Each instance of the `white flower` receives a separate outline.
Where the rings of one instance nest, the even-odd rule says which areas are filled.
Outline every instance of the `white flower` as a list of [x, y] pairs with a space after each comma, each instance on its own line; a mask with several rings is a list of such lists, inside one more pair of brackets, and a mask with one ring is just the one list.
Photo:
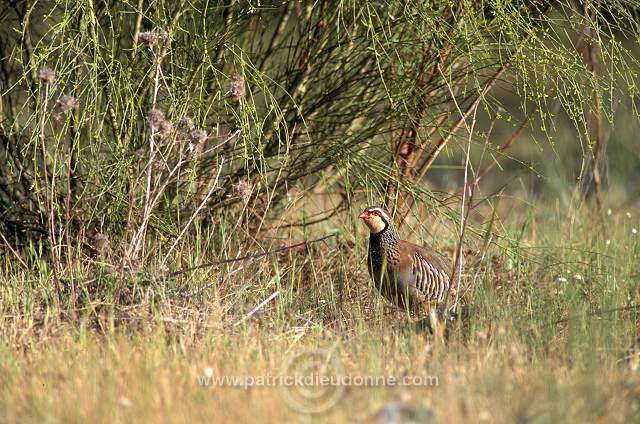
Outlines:
[[573, 278], [577, 280], [581, 280], [584, 278], [579, 274], [574, 274]]
[[612, 210], [609, 208], [607, 211], [607, 215], [610, 215], [608, 216], [612, 215]]
[[605, 242], [605, 243], [607, 246], [611, 244], [611, 242], [608, 238]]
[[626, 213], [627, 218], [631, 218], [631, 213], [629, 212]]
[[209, 378], [211, 378], [214, 374], [214, 372], [212, 368], [210, 367], [206, 367], [204, 370], [204, 375]]
[[633, 233], [631, 234], [635, 234], [634, 235], [638, 233], [638, 230], [636, 228], [632, 228], [631, 232]]
[[118, 401], [118, 403], [121, 407], [126, 408], [127, 408], [130, 406], [131, 402], [127, 397], [121, 396]]

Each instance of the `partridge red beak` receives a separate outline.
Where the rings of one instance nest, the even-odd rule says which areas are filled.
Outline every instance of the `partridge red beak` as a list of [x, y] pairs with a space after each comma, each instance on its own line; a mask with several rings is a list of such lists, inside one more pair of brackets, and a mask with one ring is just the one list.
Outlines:
[[368, 219], [369, 217], [369, 213], [367, 211], [363, 211], [359, 216], [359, 218], [364, 219]]

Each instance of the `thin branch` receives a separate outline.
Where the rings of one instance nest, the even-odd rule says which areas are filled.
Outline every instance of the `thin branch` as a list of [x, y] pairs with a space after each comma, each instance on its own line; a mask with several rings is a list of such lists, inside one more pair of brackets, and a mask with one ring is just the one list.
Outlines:
[[[471, 143], [476, 122], [477, 109], [484, 95], [479, 96], [473, 104], [475, 105], [472, 112], [472, 118], [471, 125], [468, 124], [465, 116], [462, 112], [458, 104], [451, 86], [440, 67], [438, 67], [438, 71], [444, 80], [451, 95], [454, 103], [458, 112], [463, 119], [463, 123], [468, 133], [467, 146], [466, 145], [464, 174], [463, 189], [461, 201], [459, 235], [459, 241], [453, 274], [451, 277], [451, 282], [456, 276], [457, 283], [454, 302], [451, 309], [455, 312], [459, 299], [462, 274], [462, 269], [464, 260], [463, 255], [463, 246], [464, 238], [470, 207], [468, 207], [465, 214], [465, 207], [467, 192], [470, 161], [470, 153]], [[471, 201], [474, 193], [472, 189], [470, 195]]]
[[[473, 103], [469, 105], [463, 113], [458, 105], [456, 105], [460, 115], [447, 136], [442, 138], [434, 148], [419, 169], [415, 180], [416, 182], [420, 181], [456, 132], [463, 125], [467, 126], [466, 121], [475, 111], [482, 100], [499, 79], [505, 70], [505, 66], [501, 66], [490, 80], [486, 83], [484, 88], [478, 95]], [[451, 91], [449, 84], [447, 84], [450, 90]]]
[[307, 240], [262, 253], [249, 255], [237, 258], [217, 261], [204, 264], [184, 269], [168, 274], [167, 278], [172, 278], [183, 274], [197, 270], [230, 263], [255, 259], [273, 255], [285, 251], [320, 242], [336, 236], [338, 234], [331, 234], [315, 239]]
[[233, 325], [235, 327], [241, 324], [251, 317], [252, 316], [263, 307], [277, 296], [279, 295], [280, 291], [278, 290], [273, 293], [266, 299], [253, 309], [244, 317]]
[[165, 264], [168, 258], [180, 240], [184, 235], [194, 220], [195, 218], [206, 204], [211, 195], [217, 186], [219, 179], [224, 163], [224, 158], [222, 158], [220, 163], [219, 168], [214, 181], [210, 189], [205, 197], [199, 206], [195, 210], [187, 223], [184, 227], [179, 235], [173, 243], [169, 249], [161, 263], [161, 267]]
[[[510, 148], [515, 141], [519, 138], [522, 132], [537, 111], [537, 106], [534, 106], [532, 109], [519, 126], [512, 134], [506, 142], [504, 143], [497, 149], [497, 153], [503, 153]], [[481, 178], [485, 176], [499, 161], [495, 158], [492, 162], [486, 165], [482, 170], [478, 172], [474, 180], [473, 184], [477, 185]]]
[[569, 317], [554, 321], [552, 324], [554, 325], [566, 323], [572, 320], [581, 318], [585, 316], [600, 316], [618, 312], [640, 310], [640, 305], [627, 305], [629, 306], [617, 307], [598, 311], [583, 313], [585, 314], [575, 315], [569, 316]]
[[26, 270], [30, 270], [26, 263], [19, 254], [12, 246], [6, 238], [2, 232], [0, 232], [0, 238], [1, 236], [4, 243], [10, 251], [16, 258]]

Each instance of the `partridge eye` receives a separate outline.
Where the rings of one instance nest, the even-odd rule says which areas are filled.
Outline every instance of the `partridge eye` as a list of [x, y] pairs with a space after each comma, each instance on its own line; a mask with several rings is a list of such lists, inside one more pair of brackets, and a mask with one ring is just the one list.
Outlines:
[[373, 211], [371, 214], [374, 216], [378, 216], [380, 215], [379, 212], [380, 211]]

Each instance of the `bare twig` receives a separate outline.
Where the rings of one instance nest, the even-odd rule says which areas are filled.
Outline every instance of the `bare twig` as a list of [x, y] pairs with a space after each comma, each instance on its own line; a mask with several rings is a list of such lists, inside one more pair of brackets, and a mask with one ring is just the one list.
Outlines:
[[185, 226], [184, 227], [179, 235], [173, 243], [166, 254], [161, 263], [162, 267], [166, 262], [175, 247], [191, 225], [195, 218], [206, 204], [211, 195], [217, 186], [222, 168], [224, 163], [224, 158], [222, 158], [220, 163], [219, 168], [214, 181], [210, 189], [204, 199], [196, 209]]
[[240, 325], [252, 316], [263, 307], [277, 296], [279, 295], [280, 291], [278, 290], [273, 293], [266, 299], [249, 312], [245, 317], [238, 321], [234, 324], [234, 327]]
[[552, 324], [554, 325], [566, 323], [572, 320], [581, 318], [587, 316], [601, 316], [613, 313], [619, 312], [639, 310], [640, 309], [640, 305], [629, 305], [625, 306], [591, 312], [586, 312], [583, 314], [569, 316], [569, 317], [554, 321]]
[[[150, 216], [152, 208], [151, 202], [152, 186], [152, 177], [156, 152], [156, 148], [155, 141], [157, 129], [155, 125], [149, 125], [149, 156], [148, 163], [146, 167], [146, 184], [142, 223], [134, 235], [132, 240], [132, 244], [129, 253], [129, 258], [134, 261], [138, 258], [141, 251], [143, 250], [148, 220], [148, 216]], [[156, 53], [150, 45], [150, 49], [154, 57], [155, 66], [154, 85], [151, 110], [156, 110], [158, 96], [160, 85], [162, 55]]]
[[[524, 129], [533, 117], [537, 110], [537, 106], [534, 106], [532, 109], [519, 126], [504, 143], [498, 148], [497, 153], [503, 153], [510, 148], [513, 144], [519, 137]], [[478, 183], [498, 162], [495, 157], [494, 160], [477, 173], [473, 183], [477, 185]]]
[[[473, 104], [475, 105], [471, 113], [471, 125], [468, 124], [466, 116], [461, 110], [458, 104], [451, 86], [440, 67], [438, 67], [438, 71], [444, 80], [452, 97], [452, 100], [461, 117], [468, 134], [465, 156], [464, 178], [460, 210], [459, 240], [453, 274], [450, 279], [453, 280], [456, 276], [456, 291], [454, 303], [451, 309], [455, 312], [459, 299], [463, 264], [464, 260], [463, 255], [463, 244], [468, 215], [470, 207], [465, 214], [465, 206], [467, 193], [470, 161], [470, 151], [471, 143], [476, 122], [477, 109], [484, 95], [479, 96]], [[471, 189], [470, 198], [472, 200], [473, 192]]]
[[[603, 228], [607, 227], [603, 218], [603, 205], [602, 182], [601, 172], [606, 140], [603, 133], [601, 98], [597, 88], [598, 74], [598, 69], [600, 61], [600, 57], [597, 44], [589, 42], [585, 44], [588, 66], [596, 85], [593, 90], [592, 94], [594, 102], [594, 110], [589, 109], [585, 110], [587, 127], [587, 137], [590, 132], [595, 140], [593, 147], [590, 148], [591, 156], [591, 176], [598, 214], [600, 218]], [[591, 9], [593, 7], [588, 0], [583, 2], [584, 33], [590, 38], [595, 37], [594, 22], [594, 13]], [[585, 195], [590, 191], [586, 188]]]
[[[505, 70], [503, 65], [485, 85], [482, 91], [478, 95], [473, 103], [471, 103], [463, 113], [458, 105], [456, 105], [460, 116], [449, 132], [447, 136], [441, 139], [434, 148], [419, 169], [415, 180], [418, 181], [422, 179], [427, 171], [435, 161], [441, 152], [451, 139], [456, 132], [463, 124], [467, 126], [466, 120], [474, 113], [482, 100], [498, 80]], [[450, 92], [452, 91], [449, 85]]]
[[167, 275], [168, 279], [176, 276], [200, 269], [212, 267], [218, 265], [226, 264], [234, 262], [256, 259], [272, 255], [288, 250], [320, 242], [336, 236], [338, 234], [331, 234], [315, 239], [302, 241], [297, 243], [279, 248], [269, 251], [257, 254], [249, 255], [233, 259], [229, 259], [212, 262], [176, 271]]
[[[220, 278], [210, 282], [188, 293], [180, 295], [184, 298], [188, 299], [217, 284], [217, 283], [222, 284], [225, 280], [239, 271], [243, 269], [243, 267], [238, 267], [226, 273]], [[236, 256], [237, 260], [241, 254], [241, 249]]]
[[56, 238], [56, 224], [54, 208], [55, 188], [55, 163], [51, 181], [49, 178], [48, 163], [48, 159], [45, 130], [46, 118], [48, 110], [49, 94], [50, 87], [55, 79], [55, 74], [53, 70], [45, 67], [40, 70], [40, 86], [45, 90], [42, 99], [42, 108], [39, 125], [39, 135], [40, 147], [42, 155], [42, 165], [44, 181], [44, 206], [48, 231], [48, 239], [53, 257], [53, 279], [57, 289], [59, 289], [58, 278], [58, 274], [61, 269], [59, 245]]
[[133, 39], [132, 37], [133, 43], [132, 48], [130, 54], [130, 60], [133, 59], [137, 50], [138, 37], [140, 33], [141, 26], [144, 13], [143, 9], [144, 7], [144, 0], [139, 0], [136, 9], [136, 21], [134, 26]]
[[29, 270], [29, 268], [25, 262], [19, 254], [12, 246], [6, 238], [2, 232], [0, 232], [0, 236], [7, 247], [16, 258], [26, 270]]

